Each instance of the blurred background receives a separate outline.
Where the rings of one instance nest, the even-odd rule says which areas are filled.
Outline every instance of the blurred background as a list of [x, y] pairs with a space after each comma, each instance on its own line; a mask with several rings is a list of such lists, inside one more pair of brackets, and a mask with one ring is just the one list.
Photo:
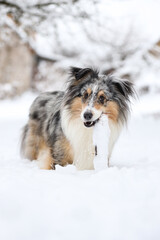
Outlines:
[[109, 74], [112, 73], [135, 82], [139, 95], [154, 94], [160, 93], [160, 30], [159, 26], [160, 20], [160, 0], [154, 0], [68, 0], [5, 0], [0, 2], [0, 99], [11, 98], [30, 90], [38, 92], [48, 90], [60, 89], [67, 76], [66, 74], [69, 66], [73, 65], [82, 67], [87, 66], [97, 67], [103, 73]]

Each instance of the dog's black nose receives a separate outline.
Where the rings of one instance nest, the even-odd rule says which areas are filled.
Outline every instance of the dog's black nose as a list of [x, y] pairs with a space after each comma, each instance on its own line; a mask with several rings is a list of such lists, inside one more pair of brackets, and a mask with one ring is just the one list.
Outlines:
[[93, 114], [90, 112], [85, 112], [84, 115], [84, 119], [88, 121], [92, 119], [91, 118], [93, 117]]

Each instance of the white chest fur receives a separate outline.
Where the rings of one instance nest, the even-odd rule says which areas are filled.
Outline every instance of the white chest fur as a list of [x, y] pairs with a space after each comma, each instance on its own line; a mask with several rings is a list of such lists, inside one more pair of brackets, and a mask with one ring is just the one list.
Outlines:
[[[70, 142], [71, 145], [73, 149], [74, 157], [74, 164], [78, 170], [85, 170], [94, 169], [94, 164], [93, 162], [95, 154], [95, 147], [93, 143], [93, 128], [88, 128], [84, 127], [82, 120], [80, 118], [76, 119], [72, 119], [70, 113], [67, 109], [63, 109], [62, 113], [62, 128], [63, 130], [65, 135]], [[110, 133], [109, 139], [106, 141], [106, 145], [107, 151], [108, 159], [110, 158], [114, 145], [120, 133], [121, 129], [121, 125], [116, 125], [112, 123], [113, 122], [109, 120], [108, 122], [110, 131], [108, 130]], [[107, 159], [103, 161], [106, 162], [106, 167], [107, 165]]]
[[74, 164], [78, 170], [94, 169], [93, 168], [93, 161], [95, 153], [94, 147], [93, 144], [93, 128], [85, 128], [81, 119], [71, 119], [71, 117], [67, 109], [62, 110], [62, 127], [65, 134], [67, 138], [70, 142], [72, 147], [73, 147], [74, 157]]

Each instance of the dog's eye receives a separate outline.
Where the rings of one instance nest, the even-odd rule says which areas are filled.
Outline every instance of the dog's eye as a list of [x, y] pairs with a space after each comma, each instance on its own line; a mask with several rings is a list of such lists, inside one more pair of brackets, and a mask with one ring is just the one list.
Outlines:
[[99, 98], [99, 102], [102, 104], [104, 104], [105, 98], [102, 94]]
[[89, 96], [87, 92], [84, 94], [84, 99], [86, 100], [88, 97]]

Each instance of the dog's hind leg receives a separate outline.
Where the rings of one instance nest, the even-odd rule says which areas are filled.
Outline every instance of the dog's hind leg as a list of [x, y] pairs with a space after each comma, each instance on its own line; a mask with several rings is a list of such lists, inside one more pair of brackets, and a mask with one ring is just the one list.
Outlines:
[[51, 169], [55, 169], [54, 159], [53, 158], [51, 154], [51, 149], [48, 147], [43, 139], [40, 140], [38, 155], [37, 158], [39, 167], [42, 169], [50, 170]]
[[33, 160], [37, 159], [37, 151], [39, 143], [39, 137], [36, 133], [37, 129], [36, 128], [36, 124], [34, 122], [30, 121], [23, 129], [21, 143], [21, 155], [25, 158], [32, 160]]

